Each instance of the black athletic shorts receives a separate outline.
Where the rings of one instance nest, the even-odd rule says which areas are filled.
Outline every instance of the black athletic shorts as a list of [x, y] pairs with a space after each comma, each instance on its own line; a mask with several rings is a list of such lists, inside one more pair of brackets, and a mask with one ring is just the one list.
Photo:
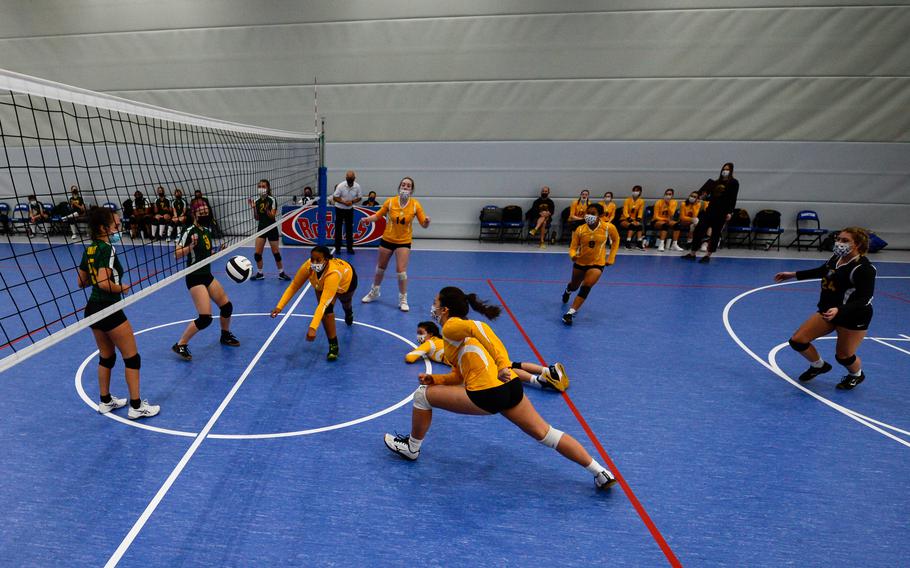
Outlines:
[[[120, 310], [91, 325], [90, 328], [104, 332], [108, 332], [116, 328], [128, 320], [123, 310]], [[84, 310], [84, 316], [88, 317], [103, 310], [113, 304], [100, 303], [89, 301]]]
[[404, 248], [411, 249], [411, 243], [405, 243], [401, 244], [391, 243], [381, 238], [379, 246], [388, 250], [394, 251], [399, 248]]
[[469, 399], [477, 406], [483, 410], [491, 414], [495, 414], [512, 408], [521, 402], [523, 395], [523, 389], [520, 379], [514, 378], [508, 382], [496, 387], [476, 391], [466, 390]]
[[573, 263], [573, 268], [577, 270], [586, 272], [587, 270], [594, 269], [600, 270], [602, 273], [606, 265], [580, 265], [576, 263]]
[[273, 242], [278, 241], [280, 237], [278, 227], [273, 227], [272, 229], [256, 238], [266, 238], [269, 242]]
[[214, 280], [214, 276], [210, 274], [190, 274], [185, 277], [186, 286], [188, 290], [196, 286], [201, 285], [205, 286], [207, 288]]
[[840, 309], [831, 323], [838, 327], [842, 327], [849, 330], [867, 330], [871, 321], [873, 314], [873, 309], [871, 305], [843, 314]]
[[[351, 283], [347, 291], [343, 294], [337, 295], [335, 299], [344, 299], [350, 301], [354, 294], [356, 290], [358, 283], [358, 278], [355, 270], [354, 272], [352, 267], [353, 273]], [[324, 313], [334, 313], [334, 301], [328, 305]]]

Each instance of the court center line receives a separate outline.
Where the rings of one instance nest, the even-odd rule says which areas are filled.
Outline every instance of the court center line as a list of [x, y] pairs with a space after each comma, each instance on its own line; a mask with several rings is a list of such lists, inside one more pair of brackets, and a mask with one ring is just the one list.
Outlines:
[[[625, 479], [621, 474], [582, 415], [566, 392], [562, 392], [562, 397], [578, 421], [596, 449], [614, 475], [639, 516], [666, 557], [672, 567], [681, 568], [682, 565], [651, 518], [638, 499]], [[541, 365], [548, 366], [545, 360], [523, 328], [491, 280], [487, 279], [487, 283], [539, 361]]]
[[200, 446], [259, 360], [296, 308], [311, 286], [308, 283], [291, 307], [284, 315], [214, 413], [199, 433], [169, 476], [107, 562], [104, 568], [112, 568], [118, 563], [171, 487]]

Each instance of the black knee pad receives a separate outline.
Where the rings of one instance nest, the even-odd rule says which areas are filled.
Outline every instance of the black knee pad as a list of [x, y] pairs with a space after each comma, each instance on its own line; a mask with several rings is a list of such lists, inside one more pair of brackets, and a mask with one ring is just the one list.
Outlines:
[[254, 260], [258, 263], [262, 261], [263, 259], [263, 255], [260, 253], [254, 253]]
[[203, 330], [212, 324], [213, 318], [211, 315], [205, 314], [207, 315], [201, 314], [193, 321], [198, 330]]
[[124, 364], [127, 369], [132, 369], [139, 370], [141, 366], [141, 358], [138, 352], [134, 356], [124, 359]]
[[275, 253], [273, 253], [274, 258], [276, 262], [276, 263], [280, 263], [282, 261], [282, 257], [279, 251]]
[[789, 345], [790, 345], [792, 349], [798, 352], [804, 352], [810, 347], [810, 343], [801, 343], [795, 341], [791, 338], [789, 341]]
[[845, 367], [848, 367], [854, 363], [857, 359], [855, 354], [848, 357], [842, 358], [838, 356], [835, 356], [835, 360], [841, 365]]
[[586, 299], [591, 290], [590, 286], [581, 285], [578, 292], [578, 297], [580, 297]]
[[233, 310], [233, 306], [230, 301], [220, 307], [220, 317], [224, 318], [228, 318], [232, 316]]
[[109, 369], [111, 369], [115, 366], [116, 358], [116, 352], [109, 357], [103, 357], [99, 356], [99, 366]]

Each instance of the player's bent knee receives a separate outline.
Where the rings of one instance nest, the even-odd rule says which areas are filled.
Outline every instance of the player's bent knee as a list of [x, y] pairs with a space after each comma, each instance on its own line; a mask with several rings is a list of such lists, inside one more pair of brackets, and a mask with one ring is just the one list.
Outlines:
[[407, 273], [405, 272], [397, 272], [398, 280], [401, 280], [399, 281], [407, 280]]
[[792, 337], [788, 343], [792, 349], [798, 352], [804, 352], [810, 347], [810, 343], [806, 343], [795, 341]]
[[433, 409], [428, 400], [426, 393], [427, 389], [427, 385], [420, 385], [415, 391], [413, 397], [413, 407], [416, 409], [428, 411]]
[[219, 314], [221, 318], [230, 318], [233, 312], [233, 304], [229, 301], [221, 306]]
[[254, 253], [254, 260], [258, 263], [262, 261], [263, 259], [263, 255], [260, 253]]
[[109, 369], [111, 369], [115, 366], [116, 358], [116, 352], [109, 357], [105, 357], [99, 356], [99, 366]]
[[543, 438], [539, 440], [540, 443], [550, 448], [554, 449], [556, 448], [564, 433], [561, 431], [550, 426], [547, 431]]
[[141, 366], [141, 358], [138, 352], [131, 357], [124, 358], [124, 364], [127, 369], [139, 370]]
[[203, 330], [211, 325], [213, 318], [210, 314], [200, 314], [194, 321], [197, 330]]
[[578, 296], [584, 299], [586, 299], [591, 290], [591, 286], [582, 285], [579, 289]]
[[847, 357], [841, 357], [835, 354], [835, 360], [841, 365], [845, 367], [849, 367], [855, 362], [857, 358], [855, 354], [853, 354]]

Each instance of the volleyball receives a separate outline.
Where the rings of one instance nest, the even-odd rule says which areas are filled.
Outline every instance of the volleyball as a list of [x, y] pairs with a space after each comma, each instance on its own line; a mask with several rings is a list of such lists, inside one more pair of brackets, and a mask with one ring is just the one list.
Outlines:
[[226, 273], [235, 283], [242, 283], [249, 279], [252, 271], [252, 264], [246, 257], [237, 255], [231, 258], [226, 265]]

